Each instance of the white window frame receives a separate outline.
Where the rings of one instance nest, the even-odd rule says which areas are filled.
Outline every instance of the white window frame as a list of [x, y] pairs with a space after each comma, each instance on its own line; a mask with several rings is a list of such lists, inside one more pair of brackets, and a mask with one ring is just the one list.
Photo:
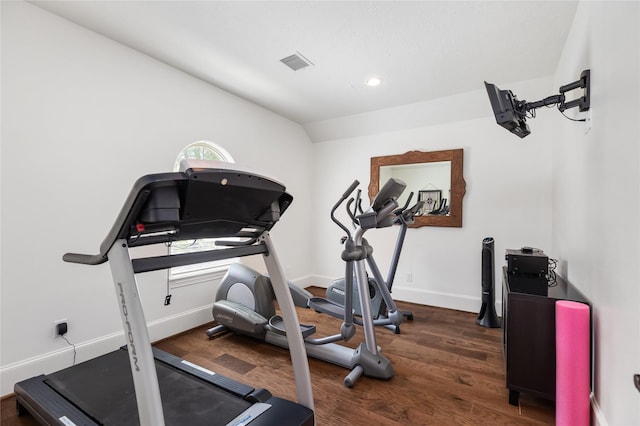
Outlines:
[[[222, 277], [228, 268], [230, 264], [237, 260], [234, 258], [230, 258], [221, 260], [175, 267], [169, 269], [168, 276], [172, 288], [199, 283]], [[199, 160], [214, 160], [234, 163], [233, 157], [222, 147], [214, 143], [207, 141], [198, 141], [188, 145], [182, 149], [178, 155], [174, 164], [174, 171], [179, 171], [181, 161], [185, 158]], [[169, 246], [169, 254], [173, 254], [193, 252], [218, 249], [219, 247], [215, 245], [215, 239], [200, 239], [202, 240], [183, 241], [174, 243]]]

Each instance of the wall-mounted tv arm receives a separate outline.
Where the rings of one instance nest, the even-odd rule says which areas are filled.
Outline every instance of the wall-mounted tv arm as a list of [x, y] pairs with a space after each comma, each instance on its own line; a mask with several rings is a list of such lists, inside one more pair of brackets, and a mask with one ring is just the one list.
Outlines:
[[[561, 113], [568, 109], [578, 107], [580, 111], [587, 111], [590, 107], [590, 70], [584, 70], [581, 74], [580, 79], [571, 83], [564, 85], [559, 88], [559, 94], [550, 96], [535, 102], [528, 102], [525, 100], [520, 100], [509, 90], [501, 90], [495, 85], [485, 81], [485, 86], [497, 123], [498, 124], [511, 132], [522, 138], [530, 134], [530, 129], [526, 122], [526, 118], [535, 118], [535, 109], [545, 106], [547, 107], [557, 105], [558, 109]], [[566, 102], [565, 93], [579, 88], [585, 89], [583, 96]], [[566, 117], [575, 121], [585, 121], [584, 119], [576, 120]]]
[[[581, 74], [580, 79], [562, 86], [559, 89], [560, 94], [551, 96], [539, 101], [531, 102], [522, 101], [519, 103], [523, 103], [524, 110], [528, 112], [540, 107], [554, 105], [558, 105], [558, 108], [561, 112], [578, 106], [580, 111], [587, 111], [590, 107], [590, 70], [584, 70]], [[585, 89], [582, 97], [566, 102], [565, 101], [565, 93], [580, 88]]]

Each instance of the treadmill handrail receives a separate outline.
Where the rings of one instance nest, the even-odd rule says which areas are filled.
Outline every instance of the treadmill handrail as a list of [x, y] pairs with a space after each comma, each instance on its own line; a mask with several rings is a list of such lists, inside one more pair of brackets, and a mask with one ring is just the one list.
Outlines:
[[63, 260], [66, 262], [82, 264], [91, 265], [93, 266], [105, 263], [107, 259], [106, 255], [99, 254], [95, 255], [82, 254], [76, 253], [67, 253], [63, 255]]

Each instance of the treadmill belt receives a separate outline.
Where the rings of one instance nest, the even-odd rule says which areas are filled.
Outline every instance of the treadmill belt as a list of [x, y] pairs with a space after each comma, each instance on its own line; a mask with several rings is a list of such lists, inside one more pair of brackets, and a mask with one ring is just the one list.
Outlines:
[[[52, 374], [48, 376], [47, 384], [91, 417], [98, 423], [108, 425], [139, 425], [139, 420], [132, 376], [127, 350], [118, 350], [113, 352]], [[225, 425], [252, 404], [198, 378], [184, 373], [156, 359], [156, 366], [166, 425]]]

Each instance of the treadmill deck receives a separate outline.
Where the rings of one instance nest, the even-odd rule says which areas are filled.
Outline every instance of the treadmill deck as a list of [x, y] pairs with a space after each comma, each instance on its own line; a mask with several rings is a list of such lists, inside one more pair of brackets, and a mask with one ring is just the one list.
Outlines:
[[[127, 349], [121, 349], [46, 376], [42, 375], [17, 384], [15, 389], [18, 402], [42, 424], [59, 424], [139, 425], [139, 421], [133, 381]], [[243, 398], [253, 393], [255, 389], [194, 365], [154, 348], [155, 360], [166, 425], [226, 425], [254, 404]], [[313, 424], [313, 411], [294, 403], [270, 396], [268, 392], [263, 391], [255, 395], [262, 395], [265, 403], [271, 406], [264, 415], [256, 418], [250, 424]], [[283, 414], [294, 423], [289, 423], [283, 418]]]

